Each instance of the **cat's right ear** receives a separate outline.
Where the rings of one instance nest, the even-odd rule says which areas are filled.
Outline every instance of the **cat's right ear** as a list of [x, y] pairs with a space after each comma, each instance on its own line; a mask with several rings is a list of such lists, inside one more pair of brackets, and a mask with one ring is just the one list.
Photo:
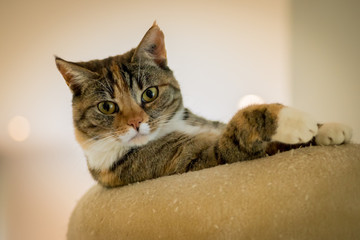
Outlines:
[[141, 61], [143, 60], [152, 62], [161, 67], [167, 66], [167, 57], [164, 38], [164, 34], [159, 27], [155, 21], [152, 26], [146, 33], [142, 40], [136, 49], [132, 58], [132, 61]]
[[60, 73], [61, 73], [67, 84], [73, 93], [77, 93], [80, 91], [81, 87], [87, 79], [93, 79], [97, 77], [97, 74], [75, 63], [66, 61], [56, 56], [55, 59], [56, 65]]

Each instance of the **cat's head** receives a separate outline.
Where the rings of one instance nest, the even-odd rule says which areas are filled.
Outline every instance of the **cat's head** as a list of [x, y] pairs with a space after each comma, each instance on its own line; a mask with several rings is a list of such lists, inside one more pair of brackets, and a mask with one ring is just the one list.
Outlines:
[[100, 60], [95, 60], [87, 62], [68, 62], [56, 56], [56, 64], [73, 94], [73, 115], [76, 137], [82, 147], [86, 149], [90, 145], [100, 141], [104, 142], [108, 141], [120, 143], [129, 147], [142, 145], [156, 138], [159, 133], [176, 113], [182, 109], [182, 99], [179, 86], [171, 71], [168, 67], [163, 33], [155, 22], [144, 36], [138, 47], [124, 54]]

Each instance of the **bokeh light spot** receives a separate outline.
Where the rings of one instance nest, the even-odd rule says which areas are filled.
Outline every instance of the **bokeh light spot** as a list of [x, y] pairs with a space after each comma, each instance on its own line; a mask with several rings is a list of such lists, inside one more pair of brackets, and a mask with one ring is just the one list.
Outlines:
[[21, 142], [24, 141], [29, 137], [30, 133], [30, 126], [29, 122], [25, 117], [21, 116], [14, 116], [10, 121], [8, 125], [8, 131], [11, 138], [15, 141]]
[[251, 94], [250, 94], [242, 97], [239, 101], [238, 105], [238, 109], [241, 109], [253, 104], [260, 104], [264, 103], [264, 100], [259, 96]]

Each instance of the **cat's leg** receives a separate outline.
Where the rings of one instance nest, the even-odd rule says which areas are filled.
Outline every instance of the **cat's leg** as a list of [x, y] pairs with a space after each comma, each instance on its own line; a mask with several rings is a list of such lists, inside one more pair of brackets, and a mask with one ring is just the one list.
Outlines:
[[319, 125], [310, 115], [298, 110], [278, 104], [263, 104], [261, 105], [254, 105], [239, 111], [228, 124], [223, 134], [220, 138], [215, 148], [219, 153], [220, 157], [226, 162], [232, 162], [252, 159], [282, 151], [309, 145], [324, 145], [339, 144], [350, 141], [351, 135], [351, 129], [343, 124], [327, 124]]
[[352, 136], [352, 129], [347, 125], [339, 123], [331, 123], [319, 124], [309, 115], [303, 112], [293, 108], [284, 106], [279, 112], [277, 121], [278, 125], [276, 132], [270, 139], [274, 142], [279, 142], [284, 144], [293, 145], [296, 147], [310, 145], [337, 145], [349, 142]]
[[[308, 118], [299, 116], [299, 114], [295, 117], [296, 121], [290, 117], [290, 113], [285, 106], [278, 104], [263, 104], [259, 105], [252, 105], [237, 112], [227, 125], [225, 131], [223, 132], [214, 148], [215, 155], [220, 161], [228, 163], [253, 159], [265, 156], [268, 144], [272, 141], [287, 141], [287, 143], [295, 144], [299, 141], [308, 141], [316, 134], [317, 130], [316, 123], [308, 120]], [[296, 132], [292, 131], [296, 128]]]
[[226, 162], [232, 162], [252, 159], [264, 156], [267, 154], [273, 154], [278, 152], [309, 145], [330, 145], [346, 143], [350, 141], [352, 133], [351, 128], [343, 124], [335, 123], [318, 124], [310, 115], [296, 109], [278, 104], [264, 104], [260, 105], [254, 105], [239, 111], [228, 124], [223, 135], [220, 138], [215, 148], [220, 154], [222, 159]]

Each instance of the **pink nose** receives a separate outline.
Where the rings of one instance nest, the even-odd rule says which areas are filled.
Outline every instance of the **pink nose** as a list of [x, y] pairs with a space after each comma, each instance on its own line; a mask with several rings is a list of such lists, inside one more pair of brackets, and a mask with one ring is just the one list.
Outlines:
[[140, 117], [135, 117], [130, 119], [129, 119], [127, 123], [128, 125], [133, 127], [134, 129], [138, 131], [141, 123], [142, 123], [143, 119]]

